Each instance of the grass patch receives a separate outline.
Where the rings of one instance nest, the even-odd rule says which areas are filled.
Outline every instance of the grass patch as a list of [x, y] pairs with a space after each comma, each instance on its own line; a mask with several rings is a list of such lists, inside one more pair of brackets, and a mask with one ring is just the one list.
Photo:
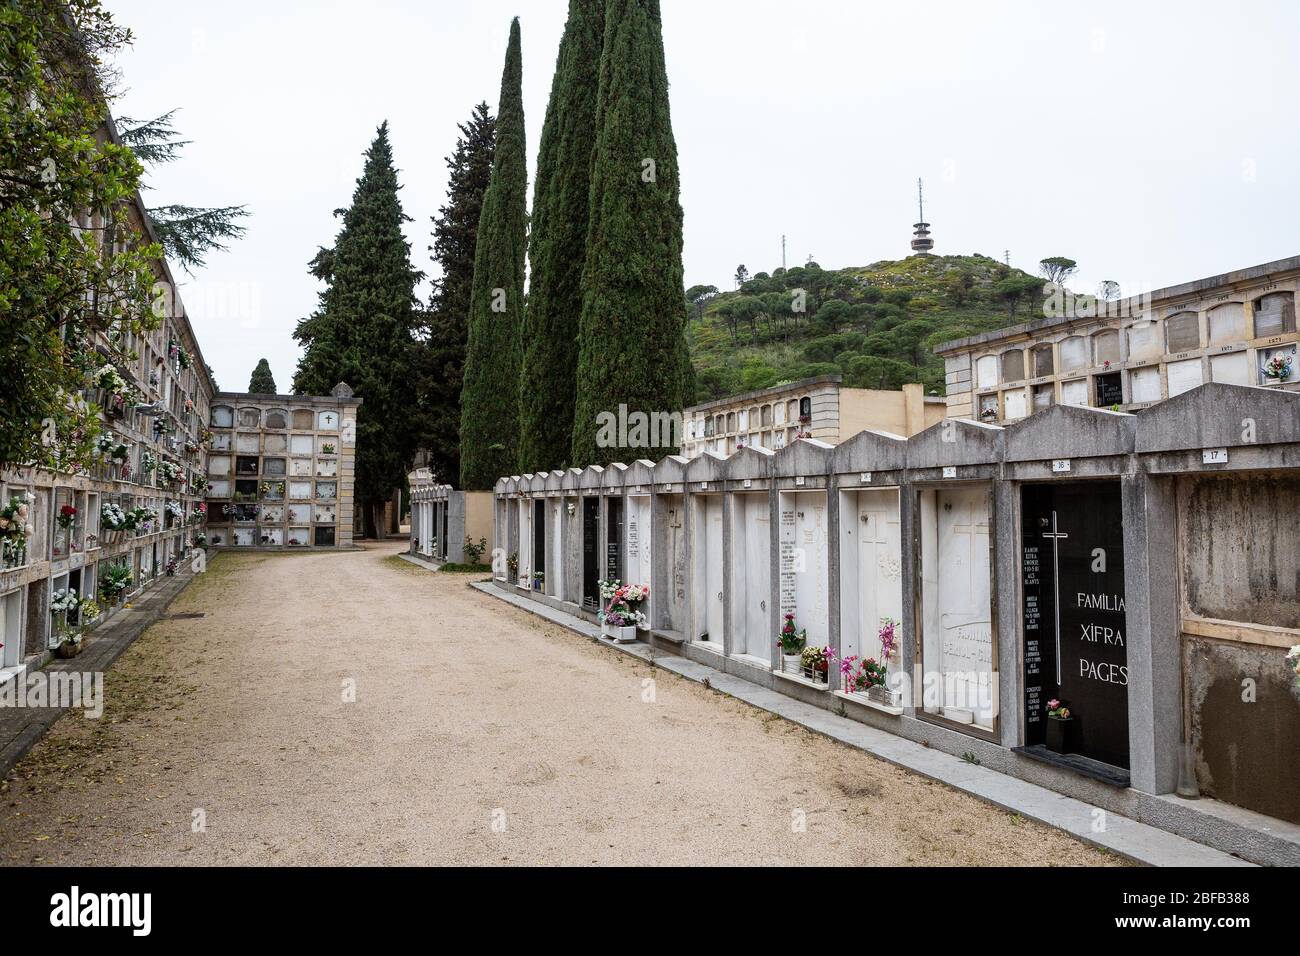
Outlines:
[[409, 574], [423, 574], [427, 569], [422, 568], [408, 561], [397, 555], [390, 555], [381, 559], [381, 563], [386, 567]]
[[482, 564], [476, 564], [454, 563], [449, 562], [441, 565], [438, 570], [443, 572], [462, 573], [474, 573], [479, 574], [490, 573], [492, 569], [490, 565]]

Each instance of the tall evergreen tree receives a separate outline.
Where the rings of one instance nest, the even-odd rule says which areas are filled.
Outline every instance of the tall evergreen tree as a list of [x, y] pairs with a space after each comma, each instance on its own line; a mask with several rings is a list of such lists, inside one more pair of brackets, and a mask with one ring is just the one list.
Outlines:
[[409, 246], [401, 230], [405, 217], [398, 196], [399, 186], [385, 121], [367, 152], [365, 166], [348, 209], [336, 211], [344, 222], [331, 250], [322, 249], [310, 265], [313, 273], [328, 283], [315, 314], [299, 323], [294, 335], [305, 347], [293, 384], [297, 393], [328, 394], [338, 382], [347, 382], [364, 402], [357, 422], [355, 496], [365, 520], [366, 534], [376, 536], [383, 534], [382, 508], [403, 481], [410, 458], [410, 418], [414, 412], [409, 367], [416, 301], [413, 288], [423, 275], [411, 267]]
[[693, 380], [685, 336], [686, 312], [682, 260], [682, 215], [677, 154], [671, 124], [658, 0], [609, 0], [606, 6], [597, 111], [597, 135], [592, 164], [587, 252], [583, 276], [572, 464], [578, 466], [630, 456], [658, 458], [674, 450], [672, 446], [621, 450], [598, 443], [601, 412], [617, 414], [620, 402], [643, 413], [680, 413]]
[[262, 357], [251, 375], [248, 391], [253, 394], [275, 394], [277, 390], [275, 381], [267, 359]]
[[520, 383], [521, 430], [518, 469], [527, 472], [564, 467], [571, 455], [578, 348], [578, 319], [582, 305], [581, 277], [585, 260], [590, 196], [590, 163], [595, 140], [596, 103], [604, 25], [605, 0], [570, 0], [568, 20], [561, 43], [540, 145], [529, 241], [530, 277]]
[[447, 199], [433, 219], [433, 244], [428, 248], [441, 273], [434, 280], [428, 308], [421, 314], [413, 365], [417, 391], [417, 432], [412, 444], [428, 453], [428, 463], [440, 480], [449, 483], [459, 482], [461, 397], [476, 242], [483, 201], [491, 175], [496, 124], [486, 101], [476, 106], [468, 122], [459, 125], [460, 135], [454, 153], [446, 159], [449, 172]]
[[483, 206], [477, 238], [461, 411], [461, 487], [467, 490], [488, 490], [499, 476], [510, 472], [516, 463], [519, 420], [520, 329], [522, 325], [527, 183], [525, 132], [521, 82], [522, 74], [518, 18], [512, 21], [501, 87], [492, 175]]

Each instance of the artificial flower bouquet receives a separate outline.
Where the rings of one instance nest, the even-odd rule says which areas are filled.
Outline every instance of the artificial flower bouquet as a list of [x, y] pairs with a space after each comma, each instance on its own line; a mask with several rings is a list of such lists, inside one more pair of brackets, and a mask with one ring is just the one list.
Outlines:
[[804, 677], [811, 680], [822, 683], [828, 682], [829, 666], [834, 657], [832, 648], [828, 646], [805, 646], [801, 652], [801, 665]]
[[1275, 355], [1264, 365], [1262, 371], [1266, 377], [1280, 381], [1284, 381], [1290, 377], [1292, 369], [1292, 357], [1288, 355]]
[[783, 615], [783, 624], [777, 642], [783, 655], [790, 656], [801, 654], [807, 642], [806, 629], [797, 629], [795, 621], [795, 616], [793, 612], [788, 612]]
[[35, 531], [29, 520], [31, 503], [35, 501], [35, 495], [29, 491], [11, 496], [10, 501], [0, 509], [0, 563], [7, 567], [16, 567], [25, 563], [28, 549], [28, 539]]
[[649, 596], [649, 585], [623, 584], [617, 580], [601, 580], [599, 584], [600, 594], [605, 603], [605, 609], [602, 615], [602, 622], [611, 627], [633, 627], [644, 629], [648, 627], [648, 620], [640, 607]]
[[121, 564], [114, 564], [105, 569], [99, 579], [99, 592], [104, 599], [111, 603], [117, 600], [132, 584], [132, 574], [130, 568]]

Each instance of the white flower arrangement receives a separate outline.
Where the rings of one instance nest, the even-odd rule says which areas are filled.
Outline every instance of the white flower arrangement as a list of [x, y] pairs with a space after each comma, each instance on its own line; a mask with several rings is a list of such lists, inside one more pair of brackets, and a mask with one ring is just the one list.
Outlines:
[[184, 474], [183, 468], [179, 465], [164, 459], [158, 462], [157, 467], [159, 478], [166, 483], [172, 483], [182, 478]]
[[94, 373], [94, 381], [96, 386], [105, 390], [114, 395], [126, 395], [130, 387], [127, 381], [112, 364], [105, 364]]
[[68, 588], [63, 588], [54, 591], [51, 597], [50, 608], [52, 614], [59, 614], [68, 612], [78, 607], [81, 599], [77, 592]]
[[167, 515], [172, 518], [179, 521], [184, 520], [185, 516], [185, 509], [181, 502], [177, 500], [168, 500], [165, 504], [164, 508]]
[[101, 505], [100, 523], [102, 530], [113, 531], [124, 530], [127, 526], [128, 520], [126, 512], [118, 505], [114, 503], [106, 503]]
[[30, 504], [35, 501], [35, 495], [29, 492], [12, 495], [8, 503], [0, 508], [0, 562], [7, 566], [18, 566], [26, 562], [29, 537], [33, 535], [34, 529], [28, 520], [30, 516]]

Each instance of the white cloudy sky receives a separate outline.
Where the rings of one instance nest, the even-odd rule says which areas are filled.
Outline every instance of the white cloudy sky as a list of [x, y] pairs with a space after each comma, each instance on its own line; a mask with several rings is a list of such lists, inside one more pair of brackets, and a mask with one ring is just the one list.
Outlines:
[[[674, 124], [682, 166], [686, 281], [728, 287], [738, 262], [757, 272], [779, 265], [782, 233], [793, 265], [812, 255], [827, 269], [904, 256], [915, 216], [915, 179], [924, 177], [937, 252], [1010, 254], [1013, 264], [1029, 269], [1043, 256], [1067, 255], [1080, 261], [1079, 289], [1113, 277], [1128, 291], [1163, 286], [1299, 253], [1294, 219], [1300, 200], [1300, 129], [1295, 112], [1300, 6], [1290, 2], [1057, 4], [929, 0], [925, 3], [741, 0], [662, 0]], [[154, 173], [148, 201], [249, 205], [248, 237], [189, 280], [181, 292], [221, 388], [243, 389], [258, 357], [268, 357], [281, 390], [288, 390], [298, 353], [291, 329], [315, 304], [316, 285], [305, 264], [337, 231], [330, 211], [348, 202], [364, 151], [382, 119], [390, 122], [414, 260], [426, 271], [429, 219], [444, 197], [446, 156], [473, 104], [485, 99], [495, 108], [510, 16], [521, 16], [530, 176], [567, 4], [562, 0], [376, 0], [343, 2], [106, 0], [137, 41], [121, 62], [128, 88], [118, 111], [139, 118], [180, 106], [179, 122], [192, 144], [180, 162]]]

